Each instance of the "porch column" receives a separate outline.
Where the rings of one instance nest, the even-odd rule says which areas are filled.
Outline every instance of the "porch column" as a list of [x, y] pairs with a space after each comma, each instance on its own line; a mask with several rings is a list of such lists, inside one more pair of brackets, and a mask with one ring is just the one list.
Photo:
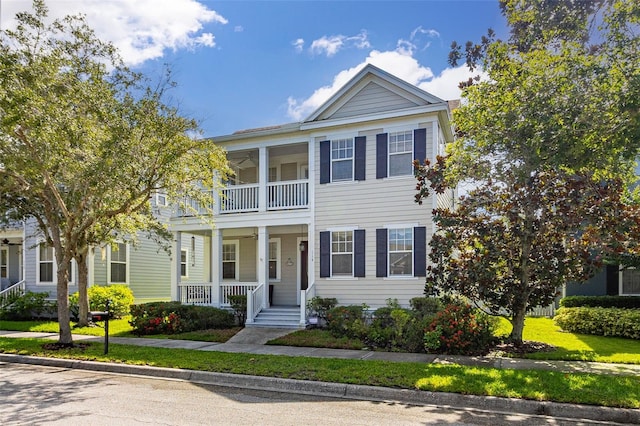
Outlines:
[[175, 301], [179, 300], [179, 295], [178, 286], [181, 280], [180, 270], [181, 244], [182, 232], [176, 230], [173, 234], [173, 241], [171, 251], [171, 266], [170, 270], [171, 280], [171, 300]]
[[210, 281], [212, 284], [212, 301], [215, 306], [220, 306], [220, 285], [222, 281], [222, 273], [221, 269], [222, 259], [222, 244], [223, 240], [222, 231], [218, 229], [211, 229], [210, 256], [210, 272], [211, 270]]
[[262, 212], [267, 211], [267, 202], [268, 198], [267, 196], [268, 174], [269, 165], [267, 147], [259, 147], [259, 165], [258, 170], [259, 174], [258, 178], [259, 184], [259, 191], [258, 210]]
[[258, 233], [258, 283], [264, 283], [263, 292], [263, 308], [270, 306], [268, 297], [269, 293], [269, 270], [268, 266], [269, 256], [269, 234], [267, 228], [264, 226], [258, 226]]

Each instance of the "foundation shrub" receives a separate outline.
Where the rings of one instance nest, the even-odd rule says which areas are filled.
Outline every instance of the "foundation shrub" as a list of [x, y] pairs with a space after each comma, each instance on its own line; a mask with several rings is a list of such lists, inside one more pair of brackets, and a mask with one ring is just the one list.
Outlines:
[[485, 354], [496, 341], [493, 335], [496, 325], [495, 319], [465, 303], [449, 303], [433, 317], [423, 336], [424, 347], [427, 353], [439, 353], [465, 355]]
[[132, 306], [130, 323], [133, 328], [133, 333], [137, 335], [160, 334], [172, 334], [200, 330], [232, 328], [235, 324], [235, 318], [232, 312], [217, 308], [205, 306], [183, 305], [178, 302], [153, 302]]
[[578, 307], [592, 307], [615, 308], [621, 308], [640, 309], [640, 296], [568, 296], [561, 299], [559, 303], [561, 307], [571, 308]]
[[327, 312], [327, 329], [336, 337], [340, 337], [344, 336], [352, 338], [356, 338], [365, 340], [367, 335], [367, 325], [368, 319], [367, 314], [368, 306], [365, 304], [359, 305], [338, 306], [331, 309]]
[[563, 307], [558, 310], [554, 318], [554, 323], [567, 332], [585, 334], [636, 339], [640, 339], [640, 309], [605, 308], [603, 307]]
[[49, 294], [45, 292], [37, 292], [27, 291], [25, 294], [7, 297], [6, 299], [1, 300], [0, 319], [13, 320], [28, 320], [52, 316], [56, 308], [55, 302], [47, 300]]

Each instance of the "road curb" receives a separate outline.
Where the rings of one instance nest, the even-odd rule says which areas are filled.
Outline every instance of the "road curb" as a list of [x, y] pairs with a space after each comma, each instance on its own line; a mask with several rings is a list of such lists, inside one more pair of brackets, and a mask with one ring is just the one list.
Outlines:
[[377, 401], [392, 401], [406, 404], [429, 405], [450, 408], [469, 408], [491, 412], [516, 413], [527, 415], [540, 415], [570, 419], [640, 424], [640, 410], [526, 400], [511, 398], [476, 396], [442, 392], [435, 392], [361, 385], [333, 383], [213, 372], [91, 361], [74, 360], [7, 354], [0, 354], [0, 362], [16, 363], [124, 374], [179, 380], [211, 385], [290, 393], [297, 393], [338, 398]]

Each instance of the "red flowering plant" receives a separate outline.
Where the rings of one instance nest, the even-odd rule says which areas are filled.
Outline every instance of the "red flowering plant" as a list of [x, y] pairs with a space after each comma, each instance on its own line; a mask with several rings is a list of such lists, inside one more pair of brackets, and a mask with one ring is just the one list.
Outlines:
[[457, 354], [464, 355], [474, 355], [486, 353], [495, 342], [493, 334], [495, 327], [495, 321], [484, 313], [465, 303], [450, 303], [442, 311], [438, 312], [425, 331], [424, 344], [426, 352], [431, 353]]

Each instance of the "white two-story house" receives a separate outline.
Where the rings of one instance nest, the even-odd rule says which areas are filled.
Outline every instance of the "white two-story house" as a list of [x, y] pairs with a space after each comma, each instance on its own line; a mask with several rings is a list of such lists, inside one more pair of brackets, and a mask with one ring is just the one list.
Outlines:
[[433, 197], [421, 206], [413, 202], [416, 189], [412, 160], [434, 159], [453, 138], [448, 103], [372, 65], [368, 65], [303, 122], [242, 131], [211, 139], [228, 151], [228, 159], [237, 174], [226, 185], [214, 206], [214, 227], [201, 217], [177, 211], [171, 221], [175, 250], [192, 244], [204, 251], [203, 277], [192, 278], [187, 270], [196, 266], [195, 253], [173, 258], [171, 287], [172, 297], [183, 302], [229, 306], [228, 295], [247, 294], [249, 309], [247, 325], [300, 326], [305, 325], [305, 302], [314, 296], [336, 298], [341, 305], [365, 303], [372, 309], [386, 305], [388, 299], [396, 299], [405, 307], [411, 298], [423, 295], [427, 255], [427, 244], [434, 230], [431, 212], [436, 205], [452, 205], [454, 193]]

